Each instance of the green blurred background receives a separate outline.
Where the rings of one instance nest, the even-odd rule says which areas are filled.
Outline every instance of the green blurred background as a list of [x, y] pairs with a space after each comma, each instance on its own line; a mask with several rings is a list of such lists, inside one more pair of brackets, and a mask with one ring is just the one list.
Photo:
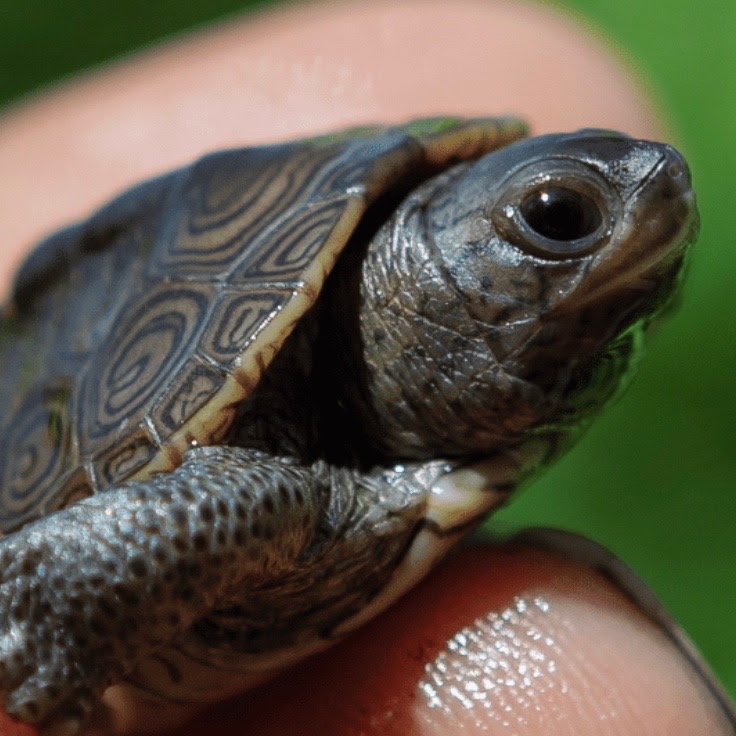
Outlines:
[[[693, 168], [704, 228], [693, 264], [682, 310], [654, 341], [637, 380], [624, 399], [606, 413], [574, 451], [500, 515], [505, 523], [555, 525], [581, 530], [606, 544], [635, 567], [660, 595], [707, 656], [732, 693], [736, 695], [736, 537], [736, 383], [733, 372], [736, 361], [736, 196], [733, 182], [736, 168], [736, 4], [732, 0], [570, 0], [556, 5], [597, 27], [627, 54], [659, 96]], [[0, 0], [0, 105], [43, 84], [156, 39], [244, 8], [264, 7], [275, 3], [240, 0], [180, 0], [176, 2], [73, 0]]]

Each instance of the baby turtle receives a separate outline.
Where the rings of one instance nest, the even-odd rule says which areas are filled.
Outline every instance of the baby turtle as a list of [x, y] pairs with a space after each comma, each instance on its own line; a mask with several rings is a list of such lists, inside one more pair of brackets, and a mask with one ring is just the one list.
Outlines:
[[444, 118], [389, 128], [368, 128], [287, 144], [219, 152], [128, 191], [89, 218], [41, 243], [21, 267], [0, 324], [0, 530], [0, 683], [8, 713], [57, 733], [76, 734], [110, 685], [126, 688], [153, 729], [157, 720], [244, 689], [354, 629], [412, 586], [459, 537], [501, 503], [519, 483], [563, 452], [630, 375], [644, 330], [669, 303], [698, 223], [687, 165], [674, 148], [594, 129], [526, 139], [523, 123], [511, 118], [464, 120]]

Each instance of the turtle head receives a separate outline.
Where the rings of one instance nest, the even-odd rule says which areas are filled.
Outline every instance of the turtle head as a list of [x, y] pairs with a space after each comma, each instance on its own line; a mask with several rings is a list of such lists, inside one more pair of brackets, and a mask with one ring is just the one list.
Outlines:
[[[669, 145], [636, 140], [608, 131], [586, 130], [571, 134], [541, 136], [507, 148], [474, 164], [428, 207], [429, 231], [452, 284], [505, 372], [542, 389], [551, 400], [564, 397], [588, 375], [605, 350], [632, 325], [644, 329], [676, 295], [686, 251], [697, 229], [697, 215], [688, 167], [681, 155]], [[462, 204], [462, 213], [449, 200]]]
[[406, 200], [392, 220], [372, 243], [363, 271], [364, 313], [378, 314], [387, 334], [400, 335], [389, 351], [376, 342], [375, 317], [362, 318], [371, 394], [382, 424], [389, 419], [391, 443], [410, 455], [473, 455], [521, 445], [531, 437], [551, 438], [554, 448], [564, 447], [628, 379], [640, 352], [641, 335], [671, 302], [678, 286], [687, 249], [697, 230], [697, 216], [687, 163], [672, 147], [601, 130], [585, 130], [570, 134], [547, 135], [512, 144], [473, 163], [461, 165], [424, 184]]

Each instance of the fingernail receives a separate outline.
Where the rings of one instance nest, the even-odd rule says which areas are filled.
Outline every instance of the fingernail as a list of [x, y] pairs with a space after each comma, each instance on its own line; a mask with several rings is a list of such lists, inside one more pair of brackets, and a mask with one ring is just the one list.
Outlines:
[[691, 666], [722, 710], [729, 724], [736, 730], [736, 709], [729, 696], [707, 664], [695, 645], [653, 592], [633, 570], [609, 550], [590, 539], [575, 533], [553, 528], [529, 528], [515, 534], [512, 541], [552, 552], [593, 569], [609, 581], [653, 623], [662, 631]]

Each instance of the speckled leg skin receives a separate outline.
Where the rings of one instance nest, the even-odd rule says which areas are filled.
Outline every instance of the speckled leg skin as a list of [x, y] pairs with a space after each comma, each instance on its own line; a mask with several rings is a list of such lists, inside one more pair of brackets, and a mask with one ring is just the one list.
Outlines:
[[232, 448], [199, 448], [189, 453], [183, 465], [173, 473], [157, 476], [145, 483], [129, 483], [91, 497], [67, 509], [25, 527], [0, 541], [0, 683], [8, 714], [43, 726], [46, 733], [76, 733], [105, 688], [147, 655], [189, 627], [194, 620], [241, 594], [249, 583], [278, 576], [311, 543], [322, 501], [330, 486], [329, 470], [322, 464], [307, 468], [259, 453]]

